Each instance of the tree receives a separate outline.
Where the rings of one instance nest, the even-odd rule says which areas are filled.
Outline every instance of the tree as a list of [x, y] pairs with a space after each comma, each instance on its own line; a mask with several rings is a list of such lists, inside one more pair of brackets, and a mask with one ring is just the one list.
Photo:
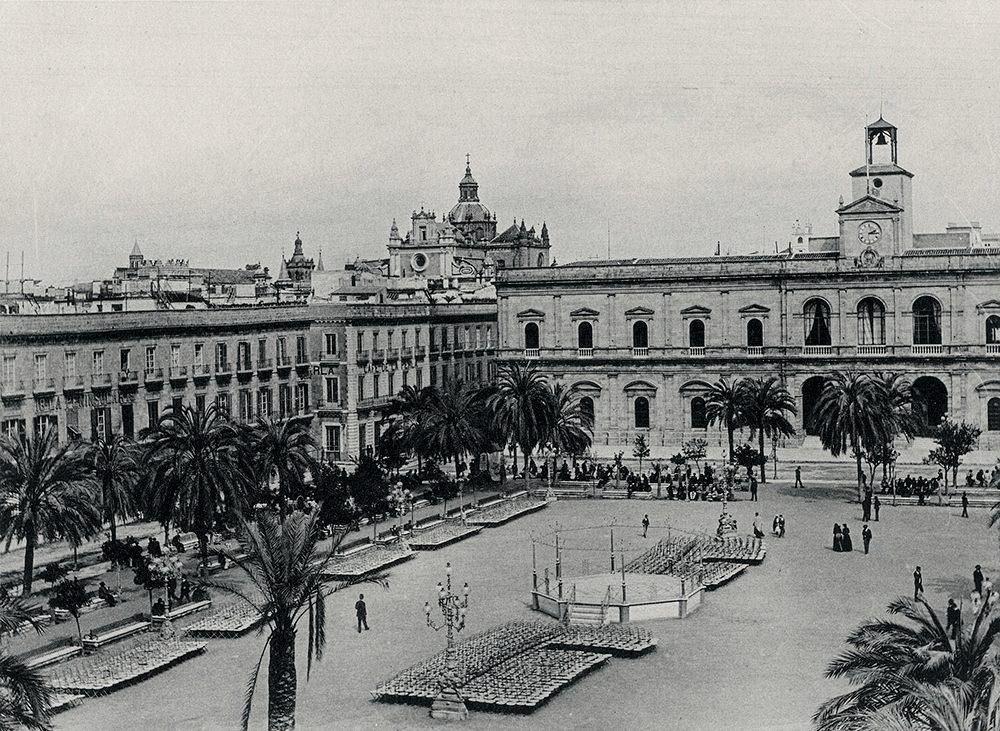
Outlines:
[[214, 529], [216, 520], [227, 511], [237, 516], [244, 515], [247, 490], [252, 478], [243, 456], [241, 435], [219, 412], [214, 403], [202, 412], [186, 406], [179, 409], [169, 409], [147, 434], [148, 445], [145, 460], [149, 467], [144, 488], [144, 500], [147, 512], [165, 525], [171, 522], [195, 533], [199, 539], [203, 565], [208, 555], [208, 536]]
[[995, 679], [990, 668], [992, 646], [1000, 630], [1000, 619], [991, 602], [984, 602], [970, 627], [962, 627], [953, 646], [946, 628], [926, 601], [900, 598], [888, 605], [889, 618], [866, 621], [846, 639], [850, 647], [827, 667], [826, 677], [844, 677], [858, 687], [821, 705], [814, 718], [818, 731], [851, 731], [855, 729], [884, 727], [868, 725], [871, 714], [891, 712], [913, 723], [926, 717], [920, 686], [943, 686], [955, 683], [967, 684], [972, 697], [982, 709]]
[[[0, 727], [5, 729], [22, 728], [43, 731], [50, 729], [49, 721], [53, 693], [47, 682], [45, 674], [41, 670], [28, 667], [19, 657], [0, 651]], [[41, 635], [46, 622], [33, 613], [19, 600], [3, 596], [0, 600], [0, 635], [12, 635], [24, 631], [26, 625]]]
[[373, 527], [373, 539], [377, 539], [377, 517], [389, 511], [389, 487], [385, 475], [377, 461], [372, 456], [362, 456], [358, 461], [355, 471], [348, 478], [349, 492], [359, 513], [370, 521]]
[[643, 459], [650, 455], [650, 450], [645, 435], [640, 434], [635, 437], [632, 455], [639, 459], [639, 472], [642, 473], [642, 467]]
[[957, 423], [946, 419], [935, 430], [934, 438], [938, 446], [929, 452], [924, 461], [928, 464], [933, 464], [941, 466], [944, 472], [944, 486], [946, 495], [948, 483], [947, 477], [950, 469], [952, 477], [952, 485], [957, 488], [957, 473], [962, 461], [962, 457], [974, 449], [982, 432], [980, 428], [964, 422]]
[[356, 525], [359, 516], [359, 512], [350, 491], [349, 478], [342, 475], [339, 468], [321, 462], [313, 473], [314, 485], [314, 496], [319, 504], [320, 526], [335, 526], [352, 527]]
[[554, 424], [555, 412], [552, 403], [552, 391], [534, 361], [501, 363], [496, 382], [485, 390], [485, 399], [501, 430], [515, 444], [514, 471], [518, 472], [516, 447], [520, 447], [526, 469], [529, 463], [532, 450], [549, 439]]
[[312, 453], [316, 445], [310, 432], [308, 422], [302, 419], [287, 419], [279, 420], [262, 418], [257, 420], [250, 434], [250, 458], [256, 485], [261, 495], [267, 495], [266, 502], [276, 506], [283, 514], [287, 513], [289, 501], [301, 495], [307, 474], [313, 469]]
[[[747, 379], [744, 383], [744, 419], [752, 434], [757, 434], [759, 453], [764, 456], [764, 441], [766, 435], [775, 443], [778, 437], [794, 435], [795, 430], [788, 417], [797, 413], [794, 400], [786, 388], [777, 377], [772, 376], [767, 378]], [[760, 463], [761, 482], [766, 483], [766, 471], [763, 459]]]
[[737, 445], [734, 452], [735, 464], [746, 468], [748, 478], [752, 478], [752, 471], [755, 466], [761, 466], [763, 472], [763, 467], [766, 463], [766, 455], [759, 451], [753, 445], [746, 443]]
[[816, 422], [821, 443], [835, 457], [849, 450], [856, 462], [858, 501], [863, 501], [862, 481], [863, 477], [862, 462], [864, 451], [891, 440], [896, 432], [897, 422], [883, 384], [864, 373], [836, 371], [825, 383], [818, 402]]
[[135, 487], [139, 472], [135, 456], [135, 444], [121, 435], [115, 435], [110, 441], [100, 438], [93, 444], [89, 456], [90, 461], [97, 483], [100, 488], [101, 507], [103, 520], [108, 523], [112, 540], [116, 540], [116, 518], [126, 519], [136, 514]]
[[98, 533], [100, 525], [100, 513], [97, 506], [92, 470], [88, 466], [84, 445], [70, 443], [59, 445], [55, 429], [48, 429], [42, 435], [10, 437], [0, 440], [0, 491], [5, 497], [0, 506], [0, 534], [5, 539], [7, 551], [14, 539], [24, 542], [23, 596], [31, 594], [35, 548], [40, 537], [48, 541], [64, 538], [82, 540]]
[[576, 388], [572, 387], [567, 388], [564, 384], [559, 383], [551, 388], [550, 403], [553, 411], [552, 418], [552, 427], [548, 438], [554, 452], [553, 470], [553, 479], [557, 473], [557, 461], [562, 454], [569, 454], [575, 457], [586, 452], [591, 447], [593, 425], [587, 414], [582, 411]]
[[418, 464], [418, 471], [422, 470], [422, 463], [431, 456], [427, 451], [426, 424], [436, 390], [432, 386], [419, 389], [409, 385], [402, 388], [395, 396], [385, 412], [390, 421], [382, 439], [387, 439], [416, 456]]
[[60, 581], [66, 577], [69, 573], [69, 569], [55, 562], [46, 566], [38, 572], [37, 577], [48, 583], [54, 587]]
[[74, 619], [78, 633], [78, 638], [82, 647], [82, 632], [79, 621], [81, 608], [86, 605], [89, 599], [87, 589], [77, 578], [70, 580], [63, 581], [56, 586], [49, 603], [53, 609], [62, 609], [69, 612]]
[[456, 481], [461, 479], [461, 456], [466, 455], [477, 455], [487, 442], [482, 409], [483, 403], [477, 392], [457, 379], [446, 383], [442, 389], [433, 391], [430, 401], [430, 409], [425, 422], [425, 434], [423, 440], [427, 454], [445, 460], [451, 459], [455, 466]]
[[732, 382], [727, 377], [723, 377], [712, 385], [706, 395], [705, 402], [705, 412], [710, 424], [719, 423], [725, 427], [728, 435], [729, 461], [734, 462], [734, 433], [737, 428], [741, 428], [745, 424], [746, 401], [745, 388], [742, 381]]
[[259, 511], [254, 521], [244, 523], [242, 542], [245, 557], [224, 552], [225, 557], [246, 574], [252, 588], [249, 592], [235, 585], [211, 584], [242, 598], [266, 623], [267, 640], [247, 684], [240, 728], [247, 731], [257, 680], [264, 657], [268, 654], [268, 727], [270, 731], [286, 731], [294, 728], [298, 681], [296, 667], [296, 638], [300, 623], [305, 617], [308, 628], [306, 673], [308, 679], [314, 659], [321, 661], [326, 644], [326, 599], [330, 594], [362, 581], [386, 585], [384, 574], [370, 574], [359, 580], [332, 585], [326, 583], [327, 565], [345, 533], [338, 533], [329, 552], [318, 550], [319, 531], [316, 511], [308, 515], [297, 511], [282, 518], [272, 510]]
[[679, 461], [676, 455], [670, 459], [676, 464], [682, 465], [689, 460], [694, 461], [699, 471], [701, 470], [700, 461], [706, 457], [707, 453], [708, 444], [707, 440], [699, 438], [694, 438], [683, 443]]

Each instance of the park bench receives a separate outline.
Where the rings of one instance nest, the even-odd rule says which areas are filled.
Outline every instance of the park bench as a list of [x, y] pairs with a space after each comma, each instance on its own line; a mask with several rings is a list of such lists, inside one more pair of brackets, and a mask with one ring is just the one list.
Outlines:
[[146, 631], [150, 628], [151, 622], [142, 615], [135, 615], [126, 620], [104, 627], [97, 628], [83, 638], [83, 649], [94, 650], [106, 644]]
[[506, 495], [506, 498], [511, 500], [522, 497], [526, 497], [528, 494], [528, 490], [520, 490], [518, 491], [512, 492]]
[[[88, 602], [82, 606], [78, 612], [82, 615], [91, 612], [106, 606], [105, 600], [98, 596], [96, 592], [88, 592]], [[55, 608], [52, 613], [55, 620], [61, 622], [71, 619], [72, 615], [67, 609]]]
[[416, 521], [415, 526], [416, 530], [425, 530], [442, 524], [445, 522], [441, 518], [435, 515]]
[[360, 539], [345, 543], [338, 547], [336, 554], [340, 556], [347, 556], [355, 554], [367, 549], [372, 546], [370, 539], [366, 538]]
[[152, 615], [152, 623], [157, 626], [168, 620], [172, 621], [212, 607], [212, 599], [205, 600], [188, 602], [174, 607], [164, 615]]
[[48, 646], [22, 656], [23, 661], [28, 668], [33, 669], [45, 667], [80, 655], [82, 651], [81, 647], [75, 644], [61, 644], [58, 646]]
[[[196, 534], [189, 532], [180, 535], [179, 540], [185, 552], [193, 550], [198, 547], [200, 542]], [[171, 543], [171, 548], [173, 548], [173, 544]]]

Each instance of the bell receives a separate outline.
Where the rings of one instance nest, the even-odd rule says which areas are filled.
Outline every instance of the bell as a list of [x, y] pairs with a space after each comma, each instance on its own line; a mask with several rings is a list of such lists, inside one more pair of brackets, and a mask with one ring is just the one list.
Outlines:
[[888, 140], [887, 135], [885, 131], [879, 131], [876, 136], [875, 141], [875, 145], [880, 146], [884, 146], [888, 144]]

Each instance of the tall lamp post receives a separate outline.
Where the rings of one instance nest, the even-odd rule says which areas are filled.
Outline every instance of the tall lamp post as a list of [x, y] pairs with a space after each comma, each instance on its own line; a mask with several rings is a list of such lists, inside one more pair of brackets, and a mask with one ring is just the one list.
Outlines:
[[458, 688], [460, 684], [456, 669], [456, 663], [454, 649], [454, 634], [464, 629], [470, 591], [467, 581], [464, 585], [460, 595], [452, 593], [452, 570], [450, 563], [446, 563], [446, 586], [439, 582], [437, 586], [437, 601], [444, 620], [439, 624], [431, 619], [431, 603], [426, 601], [424, 609], [427, 625], [436, 631], [446, 629], [447, 642], [446, 659], [446, 667], [442, 677], [438, 693], [432, 704], [430, 714], [432, 718], [451, 720], [467, 720], [468, 711]]

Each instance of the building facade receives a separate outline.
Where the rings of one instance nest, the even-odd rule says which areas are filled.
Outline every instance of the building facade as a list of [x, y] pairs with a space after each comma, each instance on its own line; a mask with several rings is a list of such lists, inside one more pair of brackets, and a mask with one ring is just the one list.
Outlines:
[[978, 224], [950, 225], [943, 234], [914, 234], [912, 223], [912, 174], [897, 165], [897, 129], [882, 119], [864, 129], [869, 154], [865, 165], [850, 172], [853, 200], [837, 208], [837, 236], [813, 237], [800, 227], [785, 254], [586, 262], [541, 269], [514, 269], [497, 273], [500, 360], [532, 359], [557, 380], [579, 387], [583, 408], [595, 416], [595, 444], [617, 452], [643, 433], [652, 445], [671, 446], [706, 432], [705, 393], [721, 377], [778, 375], [797, 400], [799, 438], [814, 433], [816, 405], [824, 378], [836, 369], [899, 373], [911, 381], [924, 435], [948, 416], [983, 428], [982, 448], [1000, 449], [1000, 260], [993, 249], [1000, 236], [982, 233]]

